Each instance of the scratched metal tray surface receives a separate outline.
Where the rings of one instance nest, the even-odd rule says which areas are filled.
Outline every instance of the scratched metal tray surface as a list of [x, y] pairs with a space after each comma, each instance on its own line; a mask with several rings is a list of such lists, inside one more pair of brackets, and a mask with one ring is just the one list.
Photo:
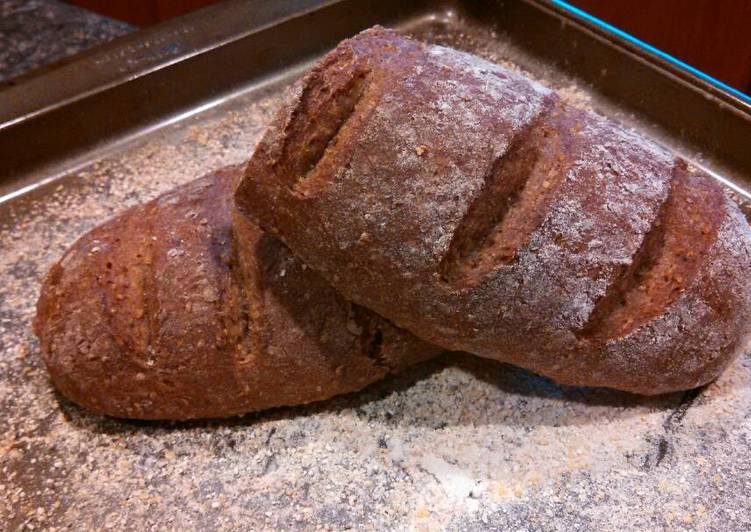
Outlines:
[[470, 50], [556, 87], [573, 104], [592, 108], [656, 138], [728, 182], [741, 203], [751, 185], [751, 107], [748, 100], [552, 2], [532, 0], [411, 2], [354, 0], [271, 2], [230, 1], [127, 37], [0, 91], [0, 464], [0, 521], [6, 528], [225, 529], [555, 529], [745, 529], [751, 522], [751, 359], [744, 355], [715, 383], [701, 390], [652, 399], [603, 390], [567, 388], [509, 366], [457, 354], [447, 355], [356, 394], [305, 407], [280, 409], [231, 420], [188, 423], [136, 423], [93, 416], [56, 395], [49, 383], [30, 327], [40, 281], [49, 267], [78, 236], [115, 213], [223, 165], [245, 161], [280, 101], [280, 92], [317, 57], [343, 38], [376, 23], [392, 26], [426, 40]]

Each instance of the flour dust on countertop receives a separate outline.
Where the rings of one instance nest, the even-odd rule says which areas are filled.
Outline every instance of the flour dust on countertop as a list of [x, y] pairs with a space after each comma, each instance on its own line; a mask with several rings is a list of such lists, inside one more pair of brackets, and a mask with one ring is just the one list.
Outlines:
[[279, 409], [225, 421], [182, 423], [127, 422], [94, 416], [54, 394], [30, 329], [41, 279], [49, 267], [78, 236], [119, 211], [219, 167], [245, 161], [280, 100], [275, 95], [252, 103], [239, 101], [230, 108], [167, 128], [96, 162], [64, 180], [46, 197], [17, 210], [12, 223], [0, 229], [0, 346], [0, 520], [11, 529], [113, 528], [118, 529], [432, 529], [601, 530], [646, 529], [739, 530], [751, 524], [751, 359], [743, 356], [715, 383], [700, 391], [654, 398], [641, 398], [604, 390], [564, 388], [519, 369], [466, 355], [449, 354], [358, 393], [307, 407]]

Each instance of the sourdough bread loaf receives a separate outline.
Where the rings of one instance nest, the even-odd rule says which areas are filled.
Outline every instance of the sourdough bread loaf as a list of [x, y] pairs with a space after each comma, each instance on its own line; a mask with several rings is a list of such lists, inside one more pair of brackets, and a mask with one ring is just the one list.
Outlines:
[[648, 394], [691, 388], [711, 381], [745, 345], [751, 323], [751, 230], [735, 205], [715, 180], [655, 143], [595, 113], [567, 106], [553, 91], [521, 75], [471, 55], [440, 46], [426, 45], [377, 27], [344, 42], [322, 59], [299, 83], [257, 147], [235, 196], [239, 212], [283, 240], [301, 260], [322, 274], [344, 297], [368, 308], [431, 343], [523, 366], [562, 383], [608, 387]]
[[127, 211], [80, 238], [52, 268], [43, 285], [34, 326], [53, 383], [63, 395], [92, 411], [117, 417], [145, 419], [184, 419], [228, 416], [278, 406], [308, 403], [359, 389], [405, 366], [435, 355], [439, 351], [370, 312], [343, 299], [322, 278], [291, 255], [286, 247], [242, 217], [232, 226], [232, 191], [242, 172], [241, 167], [228, 167]]

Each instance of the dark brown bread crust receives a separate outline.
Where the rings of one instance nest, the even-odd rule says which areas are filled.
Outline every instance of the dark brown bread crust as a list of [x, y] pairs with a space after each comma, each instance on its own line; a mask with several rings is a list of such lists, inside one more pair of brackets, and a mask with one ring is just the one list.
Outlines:
[[596, 114], [568, 107], [551, 91], [526, 78], [471, 55], [406, 39], [391, 31], [375, 28], [340, 44], [304, 77], [256, 150], [235, 196], [240, 211], [277, 236], [347, 298], [371, 309], [434, 344], [514, 363], [568, 384], [604, 386], [648, 394], [691, 388], [713, 380], [745, 343], [751, 322], [751, 230], [718, 183], [652, 142]]
[[361, 388], [407, 365], [435, 355], [439, 351], [369, 312], [344, 300], [317, 274], [304, 266], [281, 243], [242, 218], [232, 234], [232, 191], [243, 170], [232, 166], [170, 192], [144, 205], [129, 210], [80, 238], [51, 270], [41, 290], [35, 327], [53, 383], [65, 396], [95, 412], [118, 417], [146, 419], [182, 419], [229, 416], [277, 406], [309, 403]]

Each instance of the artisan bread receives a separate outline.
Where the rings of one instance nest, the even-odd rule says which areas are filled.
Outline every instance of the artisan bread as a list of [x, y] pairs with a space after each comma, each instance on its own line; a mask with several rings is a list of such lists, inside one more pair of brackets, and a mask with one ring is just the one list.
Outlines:
[[690, 388], [712, 381], [745, 344], [751, 322], [751, 231], [738, 209], [715, 180], [655, 143], [595, 113], [568, 106], [555, 92], [521, 75], [468, 54], [439, 46], [428, 46], [377, 27], [344, 42], [321, 60], [299, 83], [257, 147], [235, 196], [239, 212], [283, 240], [295, 255], [326, 278], [344, 297], [368, 308], [433, 344], [517, 364], [566, 384], [602, 386], [650, 395]]
[[95, 412], [117, 417], [147, 419], [182, 419], [229, 416], [277, 406], [309, 403], [361, 388], [408, 364], [433, 356], [439, 351], [364, 309], [346, 301], [288, 251], [286, 247], [242, 217], [232, 228], [232, 191], [243, 170], [238, 166], [225, 168], [124, 213], [80, 238], [51, 269], [42, 287], [34, 326], [52, 382], [64, 396]]

